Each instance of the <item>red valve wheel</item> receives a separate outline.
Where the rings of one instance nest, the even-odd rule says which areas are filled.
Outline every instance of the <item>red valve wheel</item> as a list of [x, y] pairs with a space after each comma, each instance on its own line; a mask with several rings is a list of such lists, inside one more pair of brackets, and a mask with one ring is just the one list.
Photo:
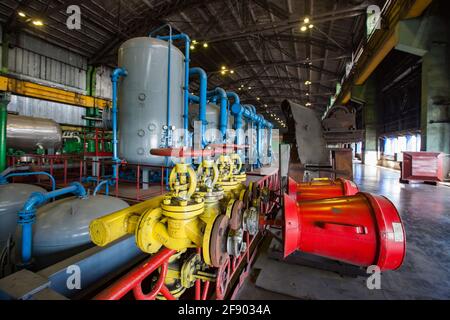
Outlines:
[[211, 150], [206, 149], [204, 150], [200, 149], [182, 148], [157, 148], [159, 149], [154, 149], [150, 150], [150, 154], [155, 155], [153, 156], [175, 157], [179, 158], [188, 157], [205, 157], [212, 156], [214, 152]]

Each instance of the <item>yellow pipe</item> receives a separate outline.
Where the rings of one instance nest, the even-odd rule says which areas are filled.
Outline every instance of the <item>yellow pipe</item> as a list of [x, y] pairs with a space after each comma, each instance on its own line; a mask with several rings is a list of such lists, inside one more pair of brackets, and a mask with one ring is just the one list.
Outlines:
[[192, 242], [190, 238], [183, 238], [177, 239], [170, 236], [166, 226], [163, 223], [159, 222], [155, 225], [153, 232], [153, 238], [158, 240], [163, 246], [172, 250], [182, 251], [188, 248], [195, 247]]
[[350, 100], [351, 98], [351, 92], [348, 92], [344, 97], [342, 100], [342, 104], [346, 105]]
[[135, 226], [137, 222], [137, 218], [150, 209], [158, 208], [165, 196], [162, 195], [143, 202], [103, 217], [93, 220], [90, 225], [90, 234], [92, 242], [99, 246], [105, 246], [122, 237], [128, 234], [134, 234]]
[[393, 32], [383, 43], [379, 49], [375, 53], [368, 64], [359, 75], [355, 82], [355, 85], [360, 85], [364, 84], [367, 79], [384, 59], [393, 48], [398, 44], [399, 38], [397, 32]]
[[415, 18], [421, 15], [430, 4], [431, 4], [432, 0], [416, 0], [415, 2], [407, 14], [406, 13], [405, 19]]
[[84, 107], [91, 108], [97, 107], [98, 108], [104, 108], [110, 105], [110, 101], [103, 99], [88, 96], [73, 92], [38, 84], [31, 82], [3, 76], [0, 76], [0, 91], [6, 91], [18, 95], [61, 103]]

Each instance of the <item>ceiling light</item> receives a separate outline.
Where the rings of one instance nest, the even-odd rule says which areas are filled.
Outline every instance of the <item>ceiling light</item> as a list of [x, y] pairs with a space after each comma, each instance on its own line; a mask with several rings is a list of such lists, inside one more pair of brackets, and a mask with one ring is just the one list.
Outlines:
[[251, 90], [252, 88], [253, 87], [248, 87], [248, 90]]
[[306, 93], [306, 96], [310, 96], [310, 94], [308, 93]]
[[193, 46], [192, 44], [190, 47], [191, 50], [194, 50], [195, 48], [194, 44]]
[[208, 43], [205, 42], [203, 45], [204, 48], [208, 48], [209, 44], [208, 46]]
[[315, 26], [312, 24], [311, 24], [307, 27], [310, 29], [311, 29]]
[[304, 22], [306, 24], [310, 22], [310, 19], [307, 17], [305, 17]]
[[308, 104], [307, 102], [305, 106], [309, 107], [310, 105], [311, 107], [311, 103], [308, 102]]
[[234, 74], [234, 70], [230, 70], [230, 74]]
[[256, 98], [258, 102], [259, 101], [262, 100], [258, 97]]
[[307, 28], [306, 26], [302, 26], [300, 30], [303, 32], [304, 32], [308, 29]]
[[266, 108], [269, 106], [266, 104], [263, 106]]
[[192, 42], [193, 44], [197, 44], [198, 43], [197, 40], [193, 40]]
[[25, 18], [26, 16], [27, 15], [23, 12], [18, 12], [18, 15], [21, 17]]
[[243, 88], [238, 88], [239, 91], [243, 90], [241, 89]]
[[32, 22], [35, 26], [39, 26], [39, 27], [44, 25], [42, 21], [40, 20], [33, 20], [33, 22]]
[[226, 66], [222, 66], [221, 68], [222, 70], [226, 70]]
[[222, 75], [225, 75], [226, 73], [225, 69], [224, 71], [223, 69], [221, 72]]
[[241, 85], [241, 88], [244, 88], [244, 85]]

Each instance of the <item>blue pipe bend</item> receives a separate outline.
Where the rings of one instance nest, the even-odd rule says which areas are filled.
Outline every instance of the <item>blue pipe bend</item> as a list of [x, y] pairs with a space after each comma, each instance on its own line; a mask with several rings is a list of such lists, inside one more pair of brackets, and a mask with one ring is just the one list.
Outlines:
[[191, 77], [195, 75], [198, 75], [200, 79], [199, 108], [199, 120], [202, 124], [201, 127], [202, 147], [206, 145], [204, 134], [206, 125], [206, 116], [207, 94], [207, 75], [205, 71], [200, 68], [196, 67], [189, 70], [189, 76]]
[[228, 103], [228, 98], [227, 94], [225, 90], [219, 87], [214, 90], [207, 93], [208, 98], [209, 97], [215, 97], [220, 99], [220, 112], [219, 129], [222, 135], [223, 140], [224, 139], [226, 134], [228, 118], [228, 109], [227, 111]]
[[85, 188], [79, 182], [75, 182], [68, 187], [46, 193], [37, 192], [30, 195], [19, 214], [18, 224], [22, 226], [22, 264], [26, 265], [31, 262], [32, 252], [32, 226], [36, 219], [37, 207], [43, 204], [53, 198], [72, 193], [76, 196], [83, 198], [87, 196]]
[[56, 182], [54, 177], [50, 174], [46, 172], [26, 172], [24, 173], [12, 173], [5, 176], [0, 177], [0, 184], [5, 183], [9, 183], [6, 181], [10, 178], [17, 177], [31, 176], [38, 175], [43, 175], [48, 176], [52, 183], [52, 191], [56, 190]]

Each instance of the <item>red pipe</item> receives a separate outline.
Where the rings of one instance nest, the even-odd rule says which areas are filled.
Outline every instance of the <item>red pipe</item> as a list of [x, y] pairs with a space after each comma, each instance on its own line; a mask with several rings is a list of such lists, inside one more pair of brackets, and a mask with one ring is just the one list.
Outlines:
[[401, 219], [396, 208], [387, 198], [366, 193], [360, 193], [355, 196], [314, 201], [298, 202], [285, 194], [285, 214], [284, 239], [285, 243], [284, 252], [285, 257], [297, 250], [308, 253], [333, 259], [360, 266], [378, 265], [382, 270], [394, 270], [399, 268], [402, 264], [405, 256], [406, 244], [404, 229]]
[[168, 300], [177, 300], [170, 292], [166, 286], [164, 284], [161, 288], [160, 292], [164, 297], [165, 298]]
[[171, 256], [177, 251], [164, 248], [145, 262], [132, 270], [131, 272], [124, 276], [117, 282], [106, 289], [95, 297], [94, 296], [94, 300], [119, 300], [138, 285], [146, 278], [158, 268], [168, 261]]
[[[345, 196], [351, 196], [356, 195], [359, 191], [357, 185], [353, 182], [349, 180], [339, 178], [334, 181], [330, 180], [322, 180], [314, 181], [306, 183], [301, 183], [296, 186], [297, 194], [297, 201], [307, 201], [324, 199], [335, 198]], [[293, 186], [289, 187], [291, 193], [291, 189]]]
[[210, 284], [210, 282], [209, 281], [205, 281], [203, 289], [203, 293], [201, 299], [202, 300], [206, 300], [207, 298], [209, 288]]

